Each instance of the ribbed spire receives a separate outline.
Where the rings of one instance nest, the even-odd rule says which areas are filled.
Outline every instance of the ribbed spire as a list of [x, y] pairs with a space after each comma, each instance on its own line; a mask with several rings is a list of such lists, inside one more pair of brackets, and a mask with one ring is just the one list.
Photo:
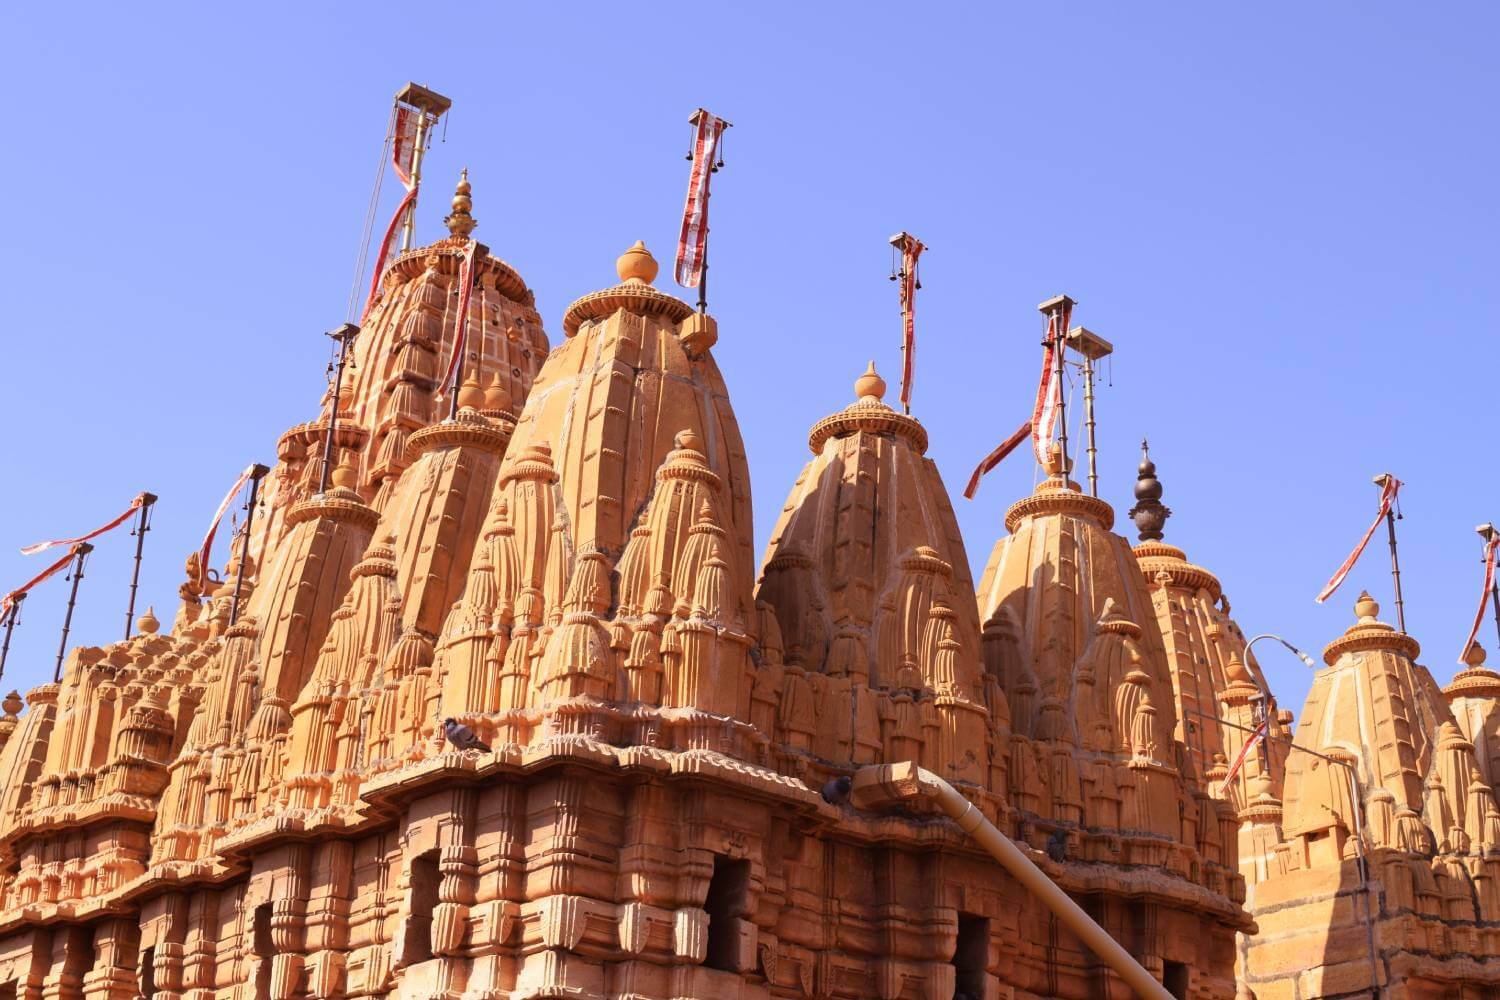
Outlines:
[[471, 185], [467, 175], [467, 168], [463, 168], [452, 202], [452, 211], [444, 220], [452, 236], [464, 239], [469, 239], [477, 223], [471, 213], [472, 208]]

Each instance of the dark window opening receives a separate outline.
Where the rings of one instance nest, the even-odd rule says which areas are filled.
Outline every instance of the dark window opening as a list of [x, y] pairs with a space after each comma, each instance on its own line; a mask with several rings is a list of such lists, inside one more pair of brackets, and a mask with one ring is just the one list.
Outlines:
[[985, 994], [985, 981], [990, 939], [989, 919], [982, 917], [959, 913], [957, 939], [952, 963], [955, 970], [955, 1000], [981, 1000]]
[[271, 933], [272, 904], [266, 903], [257, 906], [253, 913], [252, 924], [252, 952], [257, 958], [255, 981], [255, 1000], [269, 1000], [272, 968], [271, 958], [274, 952], [274, 945]]
[[402, 943], [401, 964], [408, 965], [433, 959], [431, 936], [432, 913], [439, 901], [440, 872], [438, 851], [427, 851], [412, 861], [409, 898], [409, 915], [406, 925], [406, 936]]
[[1167, 960], [1164, 964], [1163, 986], [1173, 997], [1179, 1000], [1186, 1000], [1189, 994], [1189, 970], [1186, 964]]
[[156, 991], [154, 979], [154, 968], [155, 950], [154, 947], [145, 950], [140, 956], [139, 979], [141, 996], [147, 1000], [151, 1000]]
[[713, 871], [704, 907], [709, 917], [707, 949], [704, 963], [707, 967], [736, 972], [739, 940], [738, 923], [747, 906], [749, 871], [749, 860], [734, 860], [715, 854]]

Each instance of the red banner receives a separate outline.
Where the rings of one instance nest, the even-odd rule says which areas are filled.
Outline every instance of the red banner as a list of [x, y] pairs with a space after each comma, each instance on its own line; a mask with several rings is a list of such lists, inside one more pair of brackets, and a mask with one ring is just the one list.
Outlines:
[[439, 388], [439, 393], [456, 392], [458, 388], [454, 380], [464, 352], [469, 309], [472, 298], [475, 259], [478, 245], [476, 241], [470, 240], [465, 250], [458, 276], [459, 294], [453, 346], [443, 381]]
[[1065, 301], [1061, 308], [1048, 316], [1043, 365], [1031, 422], [1034, 454], [1037, 462], [1045, 467], [1056, 428], [1057, 417], [1064, 387], [1057, 371], [1059, 356], [1070, 320], [1071, 306]]
[[682, 286], [690, 288], [699, 286], [704, 266], [708, 228], [709, 183], [720, 138], [728, 123], [700, 107], [692, 120], [696, 128], [692, 154], [692, 163], [675, 265], [676, 280]]
[[1032, 422], [1028, 420], [1020, 426], [1016, 432], [982, 460], [972, 473], [964, 492], [965, 498], [972, 500], [976, 493], [982, 477], [995, 467], [1024, 441], [1032, 431]]
[[17, 597], [25, 594], [37, 585], [55, 575], [67, 566], [76, 554], [79, 543], [75, 543], [66, 554], [29, 581], [0, 598], [0, 623], [4, 622], [15, 606]]
[[1458, 662], [1467, 665], [1467, 654], [1477, 635], [1495, 582], [1497, 549], [1500, 549], [1500, 534], [1495, 534], [1488, 538], [1485, 545], [1484, 556], [1485, 569], [1483, 587], [1477, 611], [1471, 629], [1461, 649]]
[[1351, 553], [1338, 569], [1315, 599], [1316, 603], [1323, 603], [1335, 592], [1345, 579], [1364, 550], [1382, 520], [1388, 516], [1402, 483], [1393, 476], [1387, 475], [1382, 489], [1377, 516]]
[[243, 470], [217, 509], [214, 515], [199, 551], [198, 578], [197, 583], [201, 591], [206, 585], [208, 577], [208, 565], [212, 547], [217, 530], [225, 513], [235, 498], [254, 474], [256, 466], [253, 462]]
[[361, 320], [367, 316], [377, 294], [381, 278], [392, 257], [395, 235], [416, 200], [418, 187], [414, 177], [414, 169], [417, 146], [417, 125], [422, 112], [412, 109], [398, 106], [395, 111], [392, 139], [392, 166], [406, 192], [390, 221], [380, 243]]
[[903, 321], [903, 338], [902, 343], [903, 365], [900, 400], [904, 412], [909, 412], [914, 376], [914, 330], [915, 294], [920, 286], [918, 278], [918, 260], [926, 247], [921, 241], [904, 231], [893, 240], [901, 252], [900, 292]]
[[1252, 751], [1267, 736], [1268, 719], [1260, 723], [1247, 740], [1229, 769], [1224, 779], [1224, 787], [1228, 786], [1242, 766]]
[[88, 533], [74, 538], [46, 541], [27, 546], [20, 550], [22, 555], [33, 555], [52, 548], [64, 545], [71, 545], [92, 539], [118, 526], [126, 520], [143, 505], [146, 496], [144, 492], [135, 497], [125, 511], [111, 521]]

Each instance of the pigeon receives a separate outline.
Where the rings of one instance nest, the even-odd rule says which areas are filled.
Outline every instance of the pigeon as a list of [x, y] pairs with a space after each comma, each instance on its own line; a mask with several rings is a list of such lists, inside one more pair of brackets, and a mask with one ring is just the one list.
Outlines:
[[1068, 844], [1068, 834], [1066, 829], [1059, 828], [1050, 835], [1046, 844], [1046, 853], [1054, 861], [1061, 862], [1066, 860]]
[[443, 720], [443, 729], [445, 737], [452, 745], [461, 750], [474, 750], [486, 753], [491, 752], [491, 747], [477, 736], [471, 728], [458, 722], [450, 717]]
[[840, 776], [827, 781], [821, 790], [821, 795], [825, 802], [834, 805], [841, 805], [848, 799], [852, 786], [852, 779], [847, 776]]

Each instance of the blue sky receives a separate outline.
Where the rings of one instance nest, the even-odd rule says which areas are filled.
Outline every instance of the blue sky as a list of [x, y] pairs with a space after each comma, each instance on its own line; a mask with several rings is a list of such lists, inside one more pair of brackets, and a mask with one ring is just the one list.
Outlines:
[[[1393, 610], [1384, 544], [1373, 547], [1329, 606], [1311, 599], [1374, 514], [1372, 475], [1389, 469], [1407, 482], [1401, 531], [1408, 622], [1440, 684], [1449, 680], [1480, 586], [1476, 524], [1500, 516], [1493, 447], [1496, 268], [1495, 7], [1481, 4], [761, 4], [369, 5], [15, 6], [0, 34], [13, 134], [0, 170], [9, 199], [0, 230], [6, 332], [0, 382], [8, 445], [0, 507], [0, 587], [9, 588], [39, 568], [17, 546], [94, 526], [143, 488], [161, 495], [142, 591], [169, 620], [184, 559], [233, 474], [251, 459], [273, 460], [276, 435], [316, 412], [330, 327], [341, 322], [391, 93], [412, 78], [455, 99], [446, 137], [429, 156], [420, 233], [437, 237], [452, 179], [469, 165], [481, 238], [530, 282], [554, 343], [567, 302], [613, 281], [613, 258], [638, 237], [669, 259], [686, 181], [687, 114], [701, 103], [736, 123], [715, 185], [712, 306], [722, 325], [717, 353], [747, 436], [760, 549], [803, 461], [808, 426], [847, 402], [867, 358], [895, 381], [900, 332], [886, 238], [904, 228], [926, 239], [914, 412], [932, 432], [931, 452], [956, 498], [973, 464], [1026, 416], [1038, 366], [1038, 301], [1064, 290], [1080, 301], [1074, 318], [1116, 343], [1112, 382], [1099, 399], [1102, 492], [1125, 517], [1141, 437], [1149, 436], [1174, 515], [1166, 536], [1220, 576], [1246, 632], [1277, 631], [1315, 653], [1344, 629], [1362, 586]], [[82, 585], [73, 638], [94, 643], [119, 637], [132, 541], [123, 530], [103, 540]], [[23, 690], [50, 677], [68, 587], [58, 578], [28, 600], [3, 683]], [[1031, 488], [1035, 469], [1020, 453], [987, 479], [976, 502], [955, 501], [976, 571], [1001, 532], [1004, 506]], [[1310, 676], [1295, 658], [1267, 649], [1262, 655], [1282, 704], [1299, 711]]]

